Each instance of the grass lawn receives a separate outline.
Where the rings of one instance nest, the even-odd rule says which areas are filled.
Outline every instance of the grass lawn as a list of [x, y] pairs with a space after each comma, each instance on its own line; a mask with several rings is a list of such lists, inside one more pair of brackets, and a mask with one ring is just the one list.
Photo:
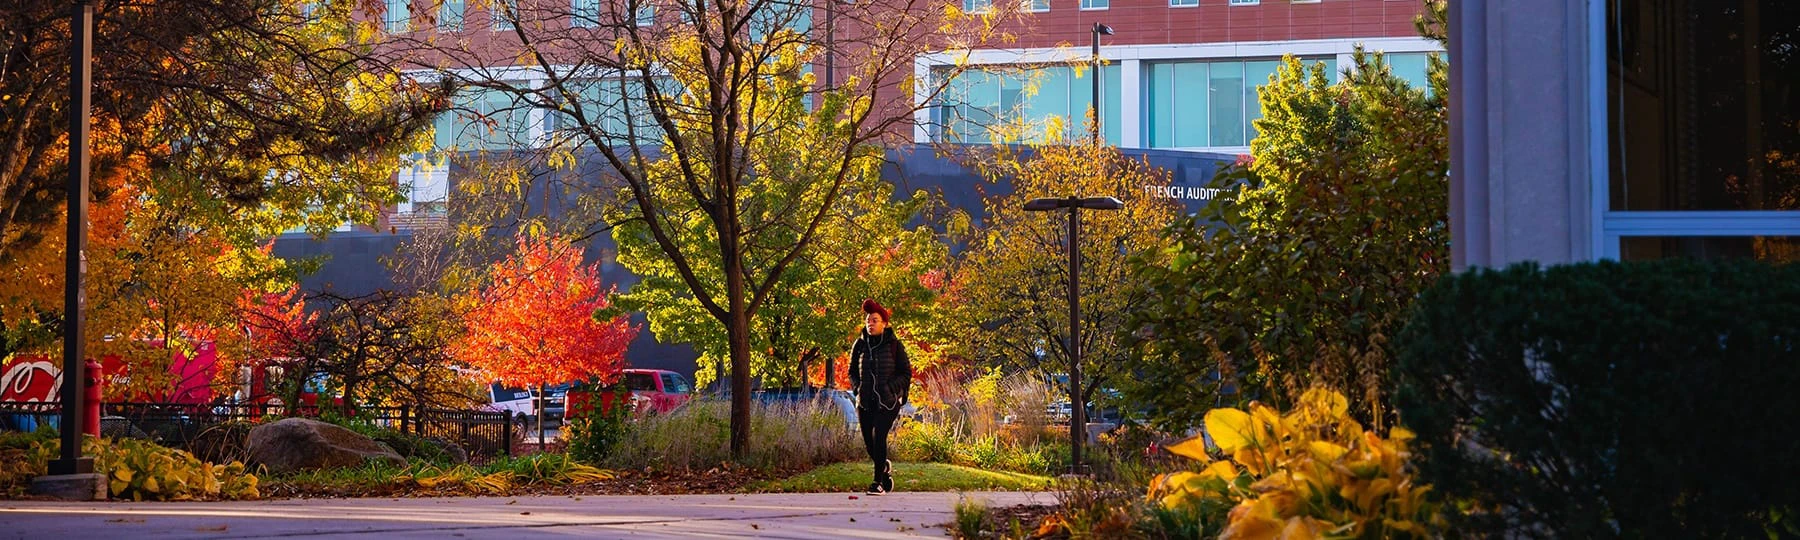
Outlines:
[[[941, 463], [898, 463], [894, 464], [895, 491], [1022, 490], [1037, 490], [1048, 489], [1052, 481], [1051, 477], [1011, 472], [983, 470]], [[829, 465], [789, 478], [761, 483], [750, 487], [749, 491], [764, 492], [860, 492], [866, 488], [871, 480], [871, 464], [865, 461]]]

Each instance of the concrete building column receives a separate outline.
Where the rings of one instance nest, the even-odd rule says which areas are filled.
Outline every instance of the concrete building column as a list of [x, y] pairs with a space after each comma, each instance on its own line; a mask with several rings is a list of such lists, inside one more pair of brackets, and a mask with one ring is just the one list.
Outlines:
[[1461, 0], [1450, 3], [1450, 102], [1451, 156], [1450, 217], [1453, 269], [1500, 266], [1528, 259], [1549, 265], [1595, 259], [1594, 233], [1599, 215], [1595, 208], [1595, 170], [1604, 171], [1604, 132], [1591, 121], [1591, 91], [1604, 91], [1589, 75], [1593, 55], [1589, 23], [1591, 3], [1562, 0]]
[[1142, 133], [1142, 122], [1147, 112], [1143, 106], [1144, 96], [1142, 85], [1142, 61], [1137, 58], [1120, 60], [1121, 72], [1121, 103], [1119, 124], [1121, 132], [1119, 146], [1123, 148], [1143, 148]]

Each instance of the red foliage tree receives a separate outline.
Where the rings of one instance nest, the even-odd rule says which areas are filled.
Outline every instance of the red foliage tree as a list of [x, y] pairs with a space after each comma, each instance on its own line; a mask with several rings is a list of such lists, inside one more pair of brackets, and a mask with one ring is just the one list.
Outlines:
[[457, 358], [507, 386], [541, 385], [597, 378], [606, 383], [615, 382], [624, 366], [624, 352], [638, 331], [623, 315], [601, 322], [594, 314], [609, 307], [612, 288], [602, 288], [597, 265], [582, 265], [584, 250], [563, 240], [520, 237], [517, 253], [490, 269], [491, 284], [476, 293], [475, 304], [467, 315], [467, 332], [452, 352]]

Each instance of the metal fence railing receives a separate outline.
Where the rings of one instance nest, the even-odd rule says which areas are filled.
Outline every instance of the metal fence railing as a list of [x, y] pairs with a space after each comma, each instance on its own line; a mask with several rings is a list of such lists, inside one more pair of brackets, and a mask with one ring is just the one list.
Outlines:
[[[318, 418], [328, 416], [369, 424], [403, 433], [436, 438], [456, 443], [468, 452], [471, 461], [480, 462], [498, 456], [511, 456], [514, 450], [515, 430], [524, 428], [506, 412], [454, 410], [407, 406], [389, 407], [360, 407], [348, 412], [332, 407], [255, 404], [207, 405], [203, 404], [129, 402], [125, 403], [103, 403], [102, 435], [136, 437], [154, 440], [166, 446], [181, 448], [215, 426], [236, 422], [257, 423], [292, 417]], [[0, 402], [0, 431], [32, 431], [42, 426], [57, 427], [60, 423], [61, 404], [57, 402]]]

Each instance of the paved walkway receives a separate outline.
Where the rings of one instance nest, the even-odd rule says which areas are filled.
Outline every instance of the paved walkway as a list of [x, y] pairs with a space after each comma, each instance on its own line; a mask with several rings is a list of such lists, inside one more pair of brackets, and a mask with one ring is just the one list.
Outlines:
[[[951, 521], [957, 493], [895, 493], [876, 497], [835, 494], [769, 494], [653, 496], [522, 497], [290, 500], [209, 503], [79, 503], [0, 500], [0, 538], [83, 540], [106, 538], [261, 538], [306, 536], [388, 538], [519, 538], [564, 537], [652, 539], [679, 538], [852, 538], [856, 539], [945, 537], [942, 525]], [[1046, 493], [983, 492], [966, 495], [999, 506], [1054, 503], [1054, 497]]]

